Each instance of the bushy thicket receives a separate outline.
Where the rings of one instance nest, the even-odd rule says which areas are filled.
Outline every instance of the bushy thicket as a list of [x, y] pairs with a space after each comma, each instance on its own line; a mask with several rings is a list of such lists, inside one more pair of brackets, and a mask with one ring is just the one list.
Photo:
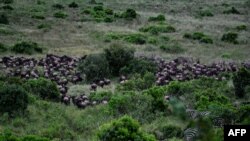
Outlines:
[[0, 141], [50, 141], [49, 139], [42, 137], [41, 137], [34, 135], [29, 135], [21, 137], [17, 137], [13, 135], [12, 134], [11, 132], [8, 132], [4, 133], [0, 133]]
[[117, 88], [118, 90], [123, 91], [138, 91], [147, 89], [151, 87], [155, 84], [155, 79], [156, 79], [154, 75], [155, 74], [149, 73], [151, 72], [146, 72], [144, 75], [136, 74], [134, 76], [124, 83], [119, 85]]
[[0, 0], [0, 3], [9, 4], [13, 3], [15, 1], [13, 0]]
[[90, 93], [90, 96], [89, 97], [91, 101], [95, 101], [100, 102], [104, 100], [108, 100], [107, 101], [111, 99], [112, 95], [113, 95], [111, 91], [96, 91], [98, 92], [94, 92]]
[[137, 14], [135, 10], [133, 9], [129, 9], [131, 8], [127, 9], [123, 14], [122, 12], [122, 18], [124, 18], [130, 20], [135, 19], [137, 16]]
[[235, 7], [231, 7], [231, 8], [222, 12], [225, 14], [241, 14]]
[[221, 39], [222, 41], [230, 43], [236, 44], [240, 43], [237, 41], [238, 35], [239, 34], [232, 32], [227, 33], [223, 34], [222, 38]]
[[167, 125], [163, 124], [163, 125], [155, 129], [153, 132], [158, 140], [164, 140], [169, 139], [174, 137], [178, 138], [182, 138], [183, 136], [183, 132], [181, 128], [177, 126], [171, 125]]
[[139, 31], [144, 32], [148, 32], [154, 35], [156, 35], [160, 33], [171, 33], [176, 31], [176, 30], [173, 26], [167, 25], [149, 25], [151, 26], [146, 26], [139, 29]]
[[166, 20], [164, 15], [160, 14], [158, 16], [154, 17], [149, 17], [148, 21], [165, 21]]
[[10, 115], [21, 112], [23, 113], [26, 109], [28, 105], [28, 94], [22, 86], [17, 84], [11, 84], [7, 82], [1, 82], [0, 80], [0, 113], [7, 113]]
[[135, 58], [131, 60], [127, 65], [120, 69], [120, 74], [126, 75], [137, 74], [135, 73], [143, 75], [147, 72], [150, 72], [154, 74], [155, 73], [157, 69], [157, 64], [152, 61], [148, 59], [144, 58]]
[[134, 58], [134, 54], [135, 50], [131, 48], [124, 46], [120, 44], [115, 43], [115, 44], [110, 45], [109, 47], [104, 50], [106, 58], [110, 67], [112, 74], [117, 76], [118, 75], [121, 68], [125, 66]]
[[236, 26], [236, 30], [241, 31], [246, 31], [247, 30], [247, 26], [245, 25], [238, 25], [240, 26]]
[[69, 16], [64, 12], [60, 11], [59, 11], [55, 13], [54, 12], [54, 17], [64, 19]]
[[194, 32], [193, 34], [187, 33], [185, 33], [183, 37], [189, 39], [198, 40], [203, 43], [212, 44], [213, 44], [213, 41], [211, 37], [207, 35], [203, 34], [205, 33], [199, 32]]
[[12, 51], [16, 53], [24, 54], [28, 54], [30, 55], [34, 53], [41, 53], [43, 52], [43, 48], [39, 47], [37, 43], [33, 42], [27, 42], [23, 41], [23, 42], [18, 43], [13, 46], [11, 50]]
[[245, 96], [246, 92], [246, 87], [249, 86], [250, 86], [250, 71], [244, 68], [242, 68], [235, 74], [234, 74], [233, 78], [233, 82], [235, 89], [235, 94], [237, 97], [242, 98]]
[[140, 126], [138, 122], [132, 118], [128, 116], [124, 116], [119, 119], [114, 121], [113, 121], [110, 123], [103, 125], [98, 133], [98, 136], [101, 141], [127, 141], [131, 140], [132, 141], [136, 140], [141, 141], [156, 141], [156, 140], [154, 136], [144, 132], [140, 129]]
[[[108, 56], [104, 54], [92, 54], [88, 56], [87, 57], [87, 58], [81, 61], [78, 66], [78, 70], [86, 75], [86, 80], [89, 81], [99, 79], [103, 79], [101, 78], [108, 77], [110, 74], [110, 67], [109, 60], [105, 58]], [[114, 56], [114, 58], [112, 58], [112, 56], [111, 55], [109, 59], [114, 61], [116, 61], [112, 59], [117, 59], [116, 57], [120, 57], [118, 56]], [[112, 55], [114, 55], [113, 53]], [[123, 59], [122, 57], [121, 59]], [[115, 65], [114, 67], [116, 67]]]
[[7, 48], [4, 44], [0, 43], [0, 53], [3, 52], [7, 51]]
[[78, 8], [80, 6], [75, 2], [73, 2], [68, 5], [70, 8]]
[[31, 79], [27, 81], [24, 85], [25, 85], [26, 90], [35, 95], [43, 99], [47, 100], [58, 101], [60, 97], [60, 93], [55, 82], [52, 82], [51, 80], [43, 78], [38, 78], [40, 79]]

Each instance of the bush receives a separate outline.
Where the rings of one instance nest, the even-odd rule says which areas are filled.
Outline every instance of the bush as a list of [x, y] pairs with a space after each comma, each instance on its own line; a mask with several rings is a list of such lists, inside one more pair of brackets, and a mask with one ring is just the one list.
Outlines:
[[141, 45], [146, 43], [145, 37], [146, 38], [144, 35], [140, 34], [129, 34], [125, 36], [124, 40], [128, 42]]
[[238, 44], [240, 42], [237, 41], [238, 35], [237, 33], [230, 32], [228, 33], [223, 34], [222, 38], [221, 39], [222, 41], [230, 43]]
[[137, 17], [137, 14], [135, 10], [133, 9], [127, 9], [123, 14], [122, 12], [122, 16], [123, 18], [131, 20]]
[[210, 17], [214, 16], [212, 12], [209, 10], [203, 10], [199, 12], [199, 15], [202, 17]]
[[41, 53], [43, 52], [43, 48], [39, 47], [37, 43], [31, 42], [27, 42], [23, 41], [23, 42], [15, 44], [12, 48], [11, 51], [15, 52], [16, 53], [26, 54]]
[[41, 24], [36, 27], [39, 29], [50, 29], [51, 27], [51, 25], [47, 24]]
[[53, 4], [52, 7], [56, 9], [64, 9], [64, 6], [61, 4]]
[[109, 63], [104, 54], [90, 54], [92, 55], [88, 55], [86, 59], [82, 60], [78, 65], [78, 70], [86, 75], [86, 80], [89, 81], [95, 80], [97, 79], [101, 79], [110, 75], [110, 72]]
[[75, 2], [73, 2], [68, 5], [70, 8], [78, 8], [79, 7], [77, 3]]
[[103, 6], [102, 6], [98, 5], [100, 6], [96, 6], [92, 9], [95, 11], [103, 11], [104, 10]]
[[112, 9], [107, 8], [106, 10], [105, 8], [105, 13], [108, 15], [113, 15], [114, 13]]
[[9, 21], [6, 15], [5, 14], [1, 14], [0, 17], [0, 24], [9, 24]]
[[111, 17], [106, 17], [105, 19], [104, 17], [104, 22], [110, 23], [114, 21], [113, 20]]
[[6, 52], [7, 50], [6, 46], [4, 44], [0, 43], [0, 54], [2, 52]]
[[166, 20], [164, 15], [161, 14], [155, 17], [149, 17], [148, 21], [165, 21]]
[[245, 25], [238, 25], [240, 26], [236, 26], [236, 30], [240, 31], [244, 31], [245, 30], [246, 31], [247, 30], [247, 26]]
[[6, 112], [11, 115], [12, 114], [16, 112], [22, 112], [22, 113], [27, 109], [28, 103], [28, 95], [27, 93], [22, 86], [15, 84], [5, 84], [0, 86], [0, 113], [4, 113]]
[[230, 7], [232, 8], [224, 11], [222, 12], [225, 14], [240, 14], [240, 12], [234, 7]]
[[128, 65], [127, 65], [120, 69], [120, 74], [126, 75], [133, 74], [137, 74], [135, 73], [143, 75], [147, 72], [150, 72], [154, 74], [155, 73], [157, 69], [157, 64], [152, 61], [148, 59], [140, 58], [135, 58], [129, 62]]
[[194, 32], [193, 34], [187, 33], [185, 33], [183, 37], [188, 39], [199, 40], [200, 42], [205, 43], [212, 44], [213, 42], [213, 41], [209, 36], [204, 34], [205, 33], [199, 32]]
[[128, 116], [124, 116], [119, 119], [114, 121], [113, 121], [110, 123], [103, 125], [98, 133], [98, 136], [101, 141], [127, 141], [131, 140], [131, 141], [135, 140], [146, 141], [156, 141], [155, 137], [152, 135], [145, 133], [140, 130], [140, 126], [139, 123], [132, 118]]
[[245, 88], [250, 85], [250, 71], [244, 68], [242, 68], [235, 74], [234, 74], [233, 78], [233, 82], [235, 90], [235, 95], [240, 98], [243, 98], [244, 97], [246, 93]]
[[61, 11], [54, 13], [54, 17], [64, 19], [68, 16], [67, 14]]
[[176, 30], [175, 28], [171, 26], [159, 25], [153, 25], [151, 26], [143, 27], [139, 29], [139, 31], [144, 32], [148, 32], [152, 34], [157, 35], [159, 33], [171, 33], [176, 31]]
[[236, 123], [237, 122], [240, 124], [249, 124], [250, 122], [250, 116], [249, 118], [250, 112], [250, 105], [242, 105], [244, 106], [240, 106], [240, 107], [237, 111], [236, 113], [237, 117]]
[[13, 10], [15, 9], [11, 6], [9, 5], [6, 5], [2, 6], [2, 9], [7, 10]]
[[41, 137], [34, 135], [28, 135], [21, 137], [17, 137], [11, 134], [13, 133], [10, 132], [6, 132], [2, 134], [0, 132], [0, 141], [50, 141], [49, 139], [42, 137]]
[[117, 89], [121, 91], [131, 91], [131, 90], [135, 91], [139, 91], [150, 88], [155, 84], [155, 78], [154, 74], [147, 72], [143, 75], [140, 75], [136, 74], [129, 80], [123, 84], [120, 85]]
[[164, 45], [160, 46], [160, 49], [164, 51], [164, 52], [171, 53], [180, 53], [184, 51], [184, 49], [178, 44], [174, 44], [172, 45]]
[[[164, 125], [164, 126], [157, 128], [154, 132], [154, 133], [158, 140], [162, 140], [171, 138], [175, 137], [178, 138], [182, 138], [183, 136], [183, 132], [181, 128], [173, 125]], [[159, 135], [160, 134], [162, 135]]]
[[35, 80], [36, 79], [28, 80], [25, 84], [25, 86], [26, 90], [35, 95], [38, 96], [43, 99], [47, 100], [58, 101], [60, 98], [60, 93], [55, 82], [52, 82], [51, 80], [43, 78], [40, 78]]
[[105, 55], [111, 69], [112, 74], [117, 75], [115, 76], [119, 75], [119, 73], [120, 69], [128, 64], [134, 57], [134, 49], [126, 47], [116, 43], [117, 44], [113, 44], [104, 50], [105, 51]]
[[97, 91], [99, 92], [95, 92], [91, 93], [89, 97], [91, 101], [95, 101], [100, 102], [104, 100], [108, 100], [109, 101], [111, 99], [112, 95], [113, 95], [111, 91]]
[[40, 20], [45, 19], [45, 18], [43, 14], [34, 14], [36, 15], [32, 15], [31, 18], [38, 19], [42, 19]]

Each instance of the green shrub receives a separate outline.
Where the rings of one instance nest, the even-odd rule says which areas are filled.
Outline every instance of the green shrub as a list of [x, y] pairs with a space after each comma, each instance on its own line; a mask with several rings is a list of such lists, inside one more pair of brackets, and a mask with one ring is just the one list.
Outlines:
[[175, 137], [178, 138], [182, 138], [183, 136], [183, 132], [181, 128], [173, 125], [163, 125], [165, 126], [158, 127], [154, 132], [154, 133], [158, 140], [162, 140], [171, 138]]
[[64, 9], [64, 6], [61, 4], [53, 4], [52, 7], [56, 9]]
[[91, 101], [95, 101], [100, 102], [104, 100], [110, 100], [112, 96], [113, 95], [111, 91], [97, 91], [99, 92], [94, 92], [90, 93], [90, 96], [89, 97]]
[[105, 13], [108, 15], [113, 15], [114, 13], [112, 9], [107, 8], [106, 10], [105, 8]]
[[34, 135], [28, 135], [21, 137], [17, 137], [11, 134], [13, 133], [9, 132], [6, 132], [5, 130], [5, 133], [0, 133], [0, 140], [3, 141], [50, 141], [49, 139], [42, 137], [41, 137]]
[[11, 115], [12, 114], [16, 112], [23, 112], [27, 109], [28, 103], [28, 95], [27, 93], [22, 86], [15, 84], [3, 84], [5, 85], [0, 85], [0, 113], [4, 113], [6, 112]]
[[41, 24], [36, 27], [39, 29], [50, 29], [51, 27], [51, 25], [47, 24]]
[[134, 58], [134, 54], [135, 50], [131, 48], [129, 48], [120, 44], [115, 43], [115, 44], [110, 45], [109, 47], [104, 50], [106, 58], [109, 64], [112, 74], [117, 75], [115, 76], [119, 75], [119, 72], [121, 68], [125, 66]]
[[238, 44], [240, 42], [237, 41], [238, 35], [237, 33], [230, 32], [228, 33], [223, 34], [222, 38], [221, 39], [222, 41], [230, 43]]
[[152, 61], [147, 59], [141, 58], [135, 58], [129, 62], [128, 65], [127, 65], [120, 69], [120, 74], [126, 75], [133, 74], [137, 74], [135, 73], [143, 75], [147, 72], [155, 73], [157, 69], [156, 63], [155, 63]]
[[13, 3], [15, 1], [13, 0], [0, 0], [0, 3], [9, 4]]
[[92, 13], [91, 12], [91, 10], [89, 9], [85, 9], [84, 8], [83, 13], [88, 14]]
[[152, 34], [157, 35], [159, 33], [171, 33], [176, 31], [176, 30], [175, 28], [171, 26], [161, 25], [150, 25], [152, 26], [148, 26], [140, 28], [139, 31], [144, 32], [148, 32]]
[[237, 117], [237, 118], [236, 122], [242, 124], [249, 124], [250, 122], [250, 116], [249, 118], [250, 112], [250, 105], [242, 105], [244, 106], [240, 106], [240, 107], [237, 111], [236, 113]]
[[8, 18], [5, 14], [1, 14], [0, 17], [0, 24], [9, 24], [9, 22]]
[[245, 30], [246, 31], [247, 30], [247, 26], [245, 25], [238, 25], [240, 26], [236, 26], [236, 30], [240, 31], [244, 31]]
[[78, 70], [86, 75], [86, 80], [89, 81], [95, 80], [97, 79], [101, 79], [110, 75], [110, 72], [109, 63], [104, 54], [90, 54], [92, 55], [88, 55], [86, 59], [82, 60], [78, 65]]
[[141, 45], [146, 43], [146, 36], [145, 36], [141, 34], [135, 34], [137, 33], [133, 34], [129, 34], [125, 36], [124, 40], [128, 42]]
[[48, 79], [42, 78], [38, 78], [40, 79], [34, 79], [28, 80], [25, 84], [25, 86], [26, 90], [35, 95], [38, 96], [43, 99], [47, 100], [58, 101], [60, 98], [60, 93], [57, 87], [57, 84]]
[[212, 12], [209, 10], [201, 10], [203, 11], [199, 11], [199, 16], [204, 17], [210, 17], [214, 16]]
[[104, 10], [103, 6], [99, 5], [100, 6], [96, 6], [92, 9], [95, 11], [103, 11]]
[[119, 119], [114, 121], [113, 121], [110, 123], [103, 125], [97, 135], [99, 136], [100, 141], [127, 141], [131, 140], [131, 141], [135, 140], [142, 141], [156, 141], [156, 140], [154, 136], [141, 131], [140, 126], [138, 122], [132, 118], [128, 116], [124, 116]]
[[0, 44], [0, 53], [8, 51], [7, 50], [7, 49], [5, 45], [1, 43]]
[[167, 89], [166, 91], [166, 87], [153, 87], [149, 89], [144, 91], [143, 92], [144, 95], [152, 96], [153, 97], [153, 101], [152, 105], [153, 109], [153, 112], [159, 111], [164, 112], [166, 111], [168, 107], [168, 103], [165, 101], [164, 97], [166, 93]]
[[111, 17], [106, 17], [105, 19], [104, 17], [104, 22], [110, 23], [114, 21], [113, 20]]
[[68, 7], [73, 8], [78, 8], [79, 7], [77, 3], [75, 2], [73, 2], [69, 4]]
[[148, 21], [165, 21], [166, 20], [164, 15], [161, 14], [155, 17], [149, 17]]
[[133, 9], [127, 9], [123, 14], [122, 12], [122, 16], [123, 18], [131, 20], [137, 17], [137, 14], [135, 10]]
[[68, 16], [67, 14], [61, 11], [54, 13], [54, 17], [64, 19]]
[[26, 54], [41, 53], [43, 52], [43, 48], [39, 47], [37, 43], [31, 42], [27, 42], [23, 41], [23, 42], [15, 44], [12, 48], [11, 51], [15, 52], [16, 53]]
[[199, 32], [194, 32], [193, 34], [187, 33], [185, 33], [183, 37], [189, 39], [198, 40], [203, 43], [212, 44], [213, 42], [213, 41], [209, 36], [204, 34], [205, 33]]
[[235, 95], [240, 98], [243, 98], [244, 97], [246, 93], [245, 88], [250, 85], [250, 71], [244, 68], [242, 68], [235, 74], [234, 74], [233, 78], [233, 82], [235, 90]]
[[164, 51], [164, 52], [171, 53], [180, 53], [184, 51], [184, 49], [178, 44], [170, 44], [168, 45], [164, 45], [160, 46], [160, 49]]
[[222, 12], [225, 14], [242, 14], [234, 7], [230, 7], [232, 8], [224, 11]]
[[155, 84], [155, 78], [154, 74], [147, 72], [143, 75], [135, 74], [131, 79], [124, 83], [120, 85], [117, 89], [121, 91], [129, 91], [133, 90], [135, 91], [139, 91], [150, 88]]
[[179, 96], [181, 96], [185, 94], [185, 93], [189, 93], [191, 89], [192, 90], [193, 89], [191, 85], [187, 83], [183, 83], [179, 81], [173, 81], [167, 86], [167, 90], [170, 95]]

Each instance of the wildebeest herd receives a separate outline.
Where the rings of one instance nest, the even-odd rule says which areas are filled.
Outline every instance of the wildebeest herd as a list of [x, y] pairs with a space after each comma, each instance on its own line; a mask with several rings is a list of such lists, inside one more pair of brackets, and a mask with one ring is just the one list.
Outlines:
[[[88, 97], [84, 94], [77, 96], [67, 96], [68, 84], [71, 83], [76, 84], [77, 82], [81, 82], [83, 79], [80, 72], [77, 69], [77, 63], [86, 57], [79, 58], [75, 58], [64, 55], [65, 56], [60, 56], [49, 54], [46, 57], [39, 60], [38, 59], [21, 57], [4, 57], [0, 59], [0, 70], [4, 72], [9, 76], [17, 76], [26, 79], [36, 78], [40, 77], [44, 77], [56, 82], [60, 91], [62, 96], [60, 101], [68, 105], [72, 102], [75, 105], [80, 108], [85, 108], [86, 106], [98, 104], [94, 101], [91, 102]], [[156, 75], [156, 85], [165, 85], [174, 80], [183, 81], [188, 80], [195, 79], [201, 76], [213, 77], [216, 79], [224, 79], [223, 77], [219, 77], [219, 74], [223, 72], [232, 72], [237, 71], [240, 66], [236, 63], [230, 62], [231, 63], [221, 62], [217, 63], [213, 63], [209, 65], [202, 64], [198, 61], [192, 61], [192, 59], [180, 57], [171, 61], [167, 61], [161, 58], [153, 59], [158, 65], [158, 70], [155, 75]], [[111, 83], [110, 79], [102, 78], [91, 83], [90, 89], [94, 91], [99, 87], [103, 87]], [[120, 83], [124, 83], [128, 78], [122, 74], [119, 79]], [[244, 67], [250, 68], [250, 62], [246, 63], [242, 63]], [[103, 101], [102, 103], [107, 103], [107, 101]]]

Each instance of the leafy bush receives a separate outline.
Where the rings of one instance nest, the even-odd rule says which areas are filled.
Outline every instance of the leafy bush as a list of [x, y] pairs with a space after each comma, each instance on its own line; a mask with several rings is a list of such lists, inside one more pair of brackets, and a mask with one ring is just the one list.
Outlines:
[[15, 44], [12, 48], [11, 51], [15, 52], [16, 53], [26, 54], [41, 53], [43, 52], [43, 48], [39, 47], [37, 43], [31, 42], [27, 42], [23, 41], [23, 42]]
[[95, 101], [100, 102], [104, 100], [110, 100], [110, 99], [112, 96], [113, 95], [111, 91], [100, 91], [96, 92], [92, 92], [89, 97], [91, 101]]
[[133, 9], [127, 9], [123, 14], [122, 12], [122, 17], [126, 19], [130, 19], [129, 20], [133, 19], [137, 17], [137, 14], [135, 10]]
[[154, 131], [154, 133], [158, 140], [162, 140], [172, 138], [174, 137], [181, 138], [183, 137], [183, 132], [181, 128], [173, 125], [166, 125], [162, 126], [158, 128]]
[[247, 30], [247, 26], [245, 25], [238, 25], [240, 26], [236, 26], [236, 30], [241, 31], [245, 30], [246, 31]]
[[184, 51], [184, 50], [179, 44], [175, 44], [169, 45], [171, 44], [167, 45], [164, 45], [160, 46], [160, 49], [164, 51], [164, 52], [171, 53], [180, 53]]
[[168, 106], [168, 105], [164, 98], [165, 95], [167, 90], [166, 91], [166, 87], [153, 87], [149, 89], [144, 91], [143, 94], [150, 96], [152, 96], [154, 100], [153, 101], [152, 105], [153, 109], [153, 112], [158, 111], [159, 111], [163, 112], [167, 110]]
[[240, 107], [237, 111], [236, 113], [237, 117], [237, 121], [235, 121], [241, 124], [249, 124], [250, 122], [250, 116], [249, 118], [250, 112], [250, 105], [242, 105], [244, 106], [240, 106]]
[[240, 43], [237, 41], [238, 35], [237, 33], [230, 32], [228, 33], [223, 34], [222, 38], [221, 39], [222, 41], [236, 44]]
[[70, 8], [78, 8], [79, 7], [77, 3], [75, 2], [73, 2], [68, 5]]
[[128, 116], [124, 116], [119, 119], [114, 121], [113, 121], [110, 123], [103, 125], [98, 133], [98, 136], [101, 141], [127, 141], [131, 140], [150, 141], [156, 141], [155, 137], [140, 130], [140, 126], [138, 122], [132, 118]]
[[47, 24], [41, 24], [36, 27], [39, 29], [50, 29], [51, 27], [51, 25]]
[[199, 32], [194, 32], [193, 34], [187, 33], [185, 33], [183, 37], [188, 39], [199, 40], [200, 42], [205, 43], [212, 44], [213, 42], [213, 41], [209, 36], [204, 34], [205, 33]]
[[0, 17], [0, 24], [9, 24], [9, 21], [6, 15], [5, 14], [1, 14]]
[[147, 72], [155, 73], [157, 69], [156, 63], [155, 63], [152, 61], [148, 59], [140, 58], [135, 58], [129, 62], [128, 65], [127, 65], [120, 69], [120, 74], [126, 75], [133, 74], [137, 73], [143, 75]]
[[147, 72], [145, 74], [141, 76], [142, 75], [135, 74], [131, 79], [124, 83], [120, 85], [117, 89], [121, 91], [132, 91], [130, 90], [138, 91], [150, 88], [151, 87], [155, 84], [155, 78], [154, 74]]
[[11, 6], [9, 5], [6, 5], [2, 6], [2, 9], [7, 10], [13, 10], [15, 9]]
[[12, 114], [16, 112], [24, 112], [26, 109], [28, 105], [28, 95], [27, 93], [22, 86], [15, 84], [3, 84], [5, 85], [0, 85], [0, 113], [4, 113], [6, 112], [11, 115]]
[[210, 17], [214, 16], [212, 12], [209, 10], [201, 10], [200, 12], [199, 10], [199, 15], [202, 17]]
[[125, 36], [124, 40], [128, 42], [136, 44], [140, 44], [141, 45], [146, 43], [146, 38], [145, 40], [146, 37], [144, 35], [140, 34], [129, 34]]
[[176, 31], [176, 30], [175, 28], [171, 26], [161, 25], [150, 25], [152, 26], [148, 26], [140, 28], [139, 31], [144, 32], [149, 32], [149, 33], [157, 35], [159, 33], [171, 33]]
[[110, 23], [114, 21], [113, 20], [111, 17], [106, 17], [105, 19], [104, 17], [104, 22]]
[[64, 9], [64, 6], [61, 4], [53, 4], [52, 7], [56, 9]]
[[78, 70], [86, 75], [86, 80], [89, 81], [99, 79], [103, 79], [101, 78], [108, 77], [110, 74], [109, 61], [104, 54], [90, 54], [92, 55], [88, 55], [87, 58], [81, 61], [78, 66]]
[[164, 15], [160, 14], [158, 16], [154, 17], [149, 17], [148, 21], [165, 21], [166, 20]]
[[240, 98], [243, 98], [244, 97], [246, 93], [245, 88], [250, 85], [250, 71], [244, 68], [242, 68], [235, 74], [234, 74], [233, 78], [233, 82], [235, 90], [235, 95]]
[[35, 14], [30, 17], [36, 19], [42, 19], [40, 20], [45, 19], [45, 16], [43, 14], [39, 13], [40, 14]]
[[100, 6], [96, 6], [92, 9], [95, 11], [103, 11], [104, 10], [103, 6], [99, 5]]
[[11, 134], [13, 133], [10, 132], [6, 132], [1, 134], [0, 132], [0, 140], [3, 141], [50, 141], [49, 139], [42, 137], [41, 137], [34, 135], [28, 135], [21, 137], [17, 137]]
[[6, 46], [4, 44], [0, 43], [0, 54], [2, 52], [6, 52], [7, 50]]
[[167, 87], [167, 90], [170, 95], [179, 96], [185, 95], [184, 94], [189, 92], [191, 88], [191, 90], [193, 89], [192, 86], [187, 83], [183, 83], [179, 81], [172, 81], [172, 83], [171, 81]]
[[225, 14], [240, 14], [240, 12], [234, 7], [230, 7], [232, 8], [224, 11], [222, 12]]
[[113, 44], [104, 50], [105, 51], [105, 55], [111, 69], [112, 74], [117, 75], [119, 74], [120, 69], [128, 64], [134, 57], [134, 49], [123, 46], [119, 44], [115, 43], [116, 44]]
[[54, 13], [54, 17], [64, 19], [68, 16], [67, 14], [61, 11]]
[[38, 78], [40, 79], [34, 79], [28, 80], [25, 84], [25, 86], [26, 90], [35, 95], [38, 96], [43, 99], [47, 100], [58, 101], [60, 98], [60, 93], [55, 82], [52, 82], [51, 80], [43, 78]]
[[114, 13], [112, 9], [107, 8], [106, 10], [105, 8], [105, 13], [108, 15], [113, 15]]

